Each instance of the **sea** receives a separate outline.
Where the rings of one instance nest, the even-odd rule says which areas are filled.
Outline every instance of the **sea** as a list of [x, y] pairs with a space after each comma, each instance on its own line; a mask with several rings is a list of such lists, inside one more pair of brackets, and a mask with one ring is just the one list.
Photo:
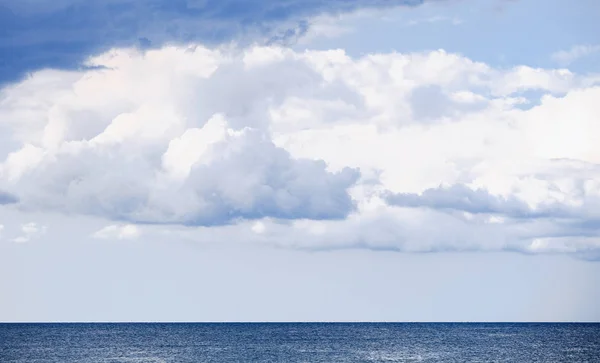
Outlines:
[[183, 362], [411, 362], [600, 362], [600, 324], [507, 323], [187, 323], [95, 324], [0, 324], [0, 363], [80, 362], [84, 363]]

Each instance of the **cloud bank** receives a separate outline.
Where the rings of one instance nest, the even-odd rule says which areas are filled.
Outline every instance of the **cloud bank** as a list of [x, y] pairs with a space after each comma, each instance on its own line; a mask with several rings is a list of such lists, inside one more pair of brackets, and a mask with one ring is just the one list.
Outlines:
[[[208, 48], [191, 42], [188, 46], [170, 46], [143, 51], [135, 48], [117, 48], [87, 60], [90, 69], [75, 71], [43, 70], [1, 91], [0, 118], [19, 147], [6, 155], [0, 167], [0, 188], [20, 197], [19, 209], [93, 215], [119, 222], [190, 226], [197, 239], [242, 240], [306, 249], [363, 248], [421, 252], [456, 250], [508, 250], [529, 253], [570, 253], [594, 259], [599, 250], [600, 152], [595, 135], [600, 134], [599, 79], [561, 69], [539, 69], [521, 66], [501, 70], [446, 51], [374, 54], [353, 58], [341, 50], [297, 52], [276, 46], [222, 47]], [[536, 100], [527, 95], [533, 90], [544, 96]], [[118, 236], [116, 226], [108, 235]]]

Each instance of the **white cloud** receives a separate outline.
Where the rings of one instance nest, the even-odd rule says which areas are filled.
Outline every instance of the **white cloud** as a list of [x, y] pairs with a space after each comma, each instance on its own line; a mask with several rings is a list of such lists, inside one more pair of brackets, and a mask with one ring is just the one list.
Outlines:
[[[0, 165], [0, 188], [18, 196], [24, 208], [99, 215], [124, 223], [147, 222], [204, 226], [227, 239], [244, 238], [302, 248], [366, 247], [414, 251], [490, 249], [494, 250], [551, 251], [531, 243], [559, 238], [593, 238], [600, 195], [600, 150], [593, 136], [600, 134], [597, 80], [562, 69], [539, 69], [523, 66], [502, 70], [443, 50], [410, 54], [391, 53], [352, 58], [340, 50], [296, 52], [275, 47], [254, 47], [247, 49], [209, 49], [194, 45], [186, 48], [169, 47], [141, 53], [130, 50], [113, 50], [89, 61], [105, 69], [76, 72], [40, 71], [28, 79], [2, 90], [0, 114], [23, 145]], [[544, 93], [538, 105], [524, 110], [521, 106], [529, 89]], [[95, 234], [122, 238], [123, 226], [115, 223]], [[596, 245], [583, 239], [568, 251], [594, 249]], [[388, 194], [409, 196], [402, 202], [391, 203]]]
[[27, 171], [34, 168], [43, 160], [44, 155], [44, 151], [41, 147], [36, 147], [30, 144], [25, 144], [22, 148], [9, 154], [5, 162], [0, 167], [0, 172], [9, 180], [16, 180], [22, 176]]
[[553, 60], [562, 65], [568, 65], [581, 58], [600, 51], [600, 45], [591, 45], [574, 45], [571, 49], [567, 50], [563, 50], [553, 53], [551, 57]]
[[189, 175], [193, 166], [204, 158], [206, 165], [210, 158], [206, 155], [214, 144], [224, 141], [228, 133], [231, 135], [235, 132], [227, 127], [227, 122], [222, 116], [217, 114], [207, 121], [207, 123], [201, 128], [191, 128], [185, 131], [181, 137], [171, 140], [167, 149], [162, 158], [163, 167], [169, 175], [175, 178], [179, 178], [186, 179]]
[[95, 238], [100, 239], [111, 239], [128, 240], [140, 238], [141, 232], [140, 228], [134, 225], [130, 224], [124, 225], [109, 225], [103, 228], [91, 235]]
[[[30, 86], [17, 85], [4, 90], [6, 97], [1, 112], [10, 120], [24, 112], [22, 104], [46, 104], [46, 114], [36, 113], [27, 120], [34, 129], [43, 128], [42, 134], [23, 133], [25, 146], [8, 157], [1, 170], [6, 181], [21, 190], [24, 204], [37, 208], [57, 209], [70, 212], [103, 215], [119, 220], [197, 224], [221, 224], [235, 219], [269, 216], [284, 218], [342, 218], [354, 207], [346, 190], [356, 179], [358, 172], [347, 169], [334, 174], [327, 172], [323, 162], [292, 159], [285, 150], [274, 146], [262, 124], [261, 114], [248, 114], [247, 107], [266, 114], [263, 103], [269, 94], [276, 95], [289, 79], [280, 79], [278, 88], [272, 89], [265, 84], [258, 92], [252, 88], [258, 76], [269, 72], [264, 66], [255, 71], [246, 71], [247, 57], [240, 57], [234, 62], [219, 52], [198, 47], [186, 49], [165, 48], [143, 54], [127, 50], [110, 52], [90, 60], [90, 64], [105, 66], [112, 69], [79, 73], [79, 79], [68, 73], [61, 85], [52, 84], [46, 93], [30, 101], [31, 95], [19, 90]], [[56, 110], [60, 110], [60, 124], [54, 123]], [[297, 77], [305, 77], [309, 70], [307, 66]], [[239, 73], [241, 79], [230, 79], [230, 74]], [[47, 77], [47, 73], [41, 72], [34, 77]], [[63, 88], [55, 93], [54, 87]], [[55, 94], [64, 95], [56, 100]]]
[[591, 250], [597, 253], [600, 248], [600, 238], [596, 237], [553, 237], [549, 238], [537, 238], [533, 240], [529, 246], [530, 251], [534, 253], [544, 252], [553, 253], [569, 253], [586, 252], [587, 250]]
[[251, 229], [254, 233], [261, 234], [265, 232], [266, 231], [266, 227], [264, 223], [260, 221], [256, 221], [252, 226]]
[[13, 242], [20, 243], [25, 243], [30, 241], [33, 239], [38, 238], [43, 235], [47, 232], [47, 226], [36, 224], [38, 223], [30, 222], [29, 223], [25, 223], [20, 226], [20, 228], [22, 235], [12, 238]]

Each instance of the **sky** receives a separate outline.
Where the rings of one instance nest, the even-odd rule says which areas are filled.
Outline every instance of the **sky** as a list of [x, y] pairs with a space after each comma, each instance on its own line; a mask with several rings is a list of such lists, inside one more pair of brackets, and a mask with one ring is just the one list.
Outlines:
[[600, 321], [600, 101], [600, 3], [594, 0], [563, 1], [555, 0], [252, 0], [0, 0], [0, 322], [154, 321]]

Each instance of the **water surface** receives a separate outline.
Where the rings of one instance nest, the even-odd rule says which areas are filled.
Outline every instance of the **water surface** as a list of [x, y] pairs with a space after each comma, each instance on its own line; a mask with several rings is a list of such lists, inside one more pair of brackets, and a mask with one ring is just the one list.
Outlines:
[[326, 323], [212, 324], [0, 324], [0, 363], [29, 362], [84, 362], [88, 363], [147, 362], [543, 362], [600, 362], [600, 324], [504, 324], [372, 323], [330, 324]]

